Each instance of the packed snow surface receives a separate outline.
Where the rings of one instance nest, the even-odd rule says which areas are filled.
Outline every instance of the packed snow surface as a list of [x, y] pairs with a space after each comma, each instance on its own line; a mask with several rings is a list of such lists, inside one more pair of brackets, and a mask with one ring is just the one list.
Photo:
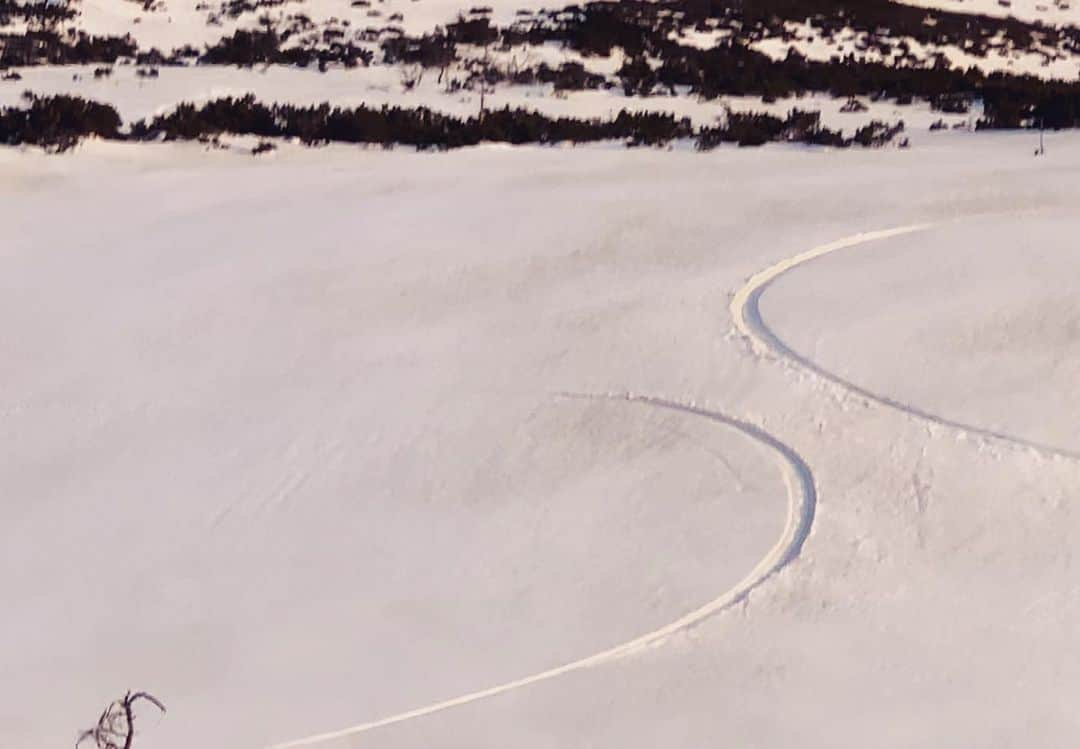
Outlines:
[[[1071, 698], [1080, 686], [1077, 586], [1071, 556], [1080, 516], [1073, 508], [1080, 469], [1074, 384], [1080, 363], [1080, 307], [1072, 291], [1080, 137], [1051, 135], [1039, 160], [1030, 134], [924, 134], [910, 151], [554, 149], [485, 147], [444, 154], [288, 146], [260, 159], [188, 145], [88, 144], [64, 158], [29, 150], [0, 150], [0, 286], [0, 583], [8, 599], [0, 623], [0, 747], [62, 746], [128, 687], [153, 691], [170, 712], [140, 720], [140, 743], [164, 748], [269, 746], [417, 711], [417, 717], [312, 745], [344, 747], [860, 747], [1065, 745], [1080, 727]], [[757, 323], [783, 348], [754, 345], [738, 330], [740, 290], [786, 259], [831, 246], [753, 288]], [[768, 560], [783, 562], [745, 597], [686, 628], [670, 625], [731, 591]], [[655, 642], [539, 682], [529, 678], [661, 630]], [[810, 537], [791, 545], [792, 508], [812, 494], [816, 502]], [[424, 707], [518, 680], [521, 686], [425, 715]], [[837, 245], [845, 236], [918, 225], [923, 229]]]

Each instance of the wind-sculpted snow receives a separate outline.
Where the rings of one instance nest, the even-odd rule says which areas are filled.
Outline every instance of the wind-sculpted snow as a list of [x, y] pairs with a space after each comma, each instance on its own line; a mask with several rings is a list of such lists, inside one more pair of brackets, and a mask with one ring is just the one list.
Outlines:
[[816, 509], [816, 491], [813, 477], [808, 465], [794, 449], [758, 426], [714, 410], [663, 398], [629, 393], [601, 395], [578, 393], [557, 393], [558, 398], [619, 401], [678, 412], [706, 419], [733, 429], [772, 451], [778, 460], [788, 493], [788, 513], [782, 534], [773, 547], [740, 582], [708, 602], [665, 625], [602, 651], [546, 670], [497, 685], [379, 719], [274, 745], [271, 749], [290, 749], [342, 739], [392, 725], [417, 719], [537, 684], [581, 670], [597, 667], [661, 644], [674, 635], [692, 628], [709, 618], [744, 601], [752, 591], [797, 558], [811, 530]]

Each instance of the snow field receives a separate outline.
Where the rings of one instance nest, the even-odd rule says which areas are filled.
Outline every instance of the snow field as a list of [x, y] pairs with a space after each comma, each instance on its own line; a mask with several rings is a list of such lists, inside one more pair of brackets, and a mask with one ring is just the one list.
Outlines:
[[911, 151], [825, 153], [785, 148], [700, 154], [646, 150], [477, 148], [446, 155], [284, 147], [263, 162], [185, 145], [138, 146], [92, 143], [61, 159], [22, 149], [0, 152], [3, 171], [2, 413], [2, 578], [17, 604], [0, 631], [20, 648], [0, 655], [15, 687], [3, 693], [0, 745], [39, 746], [72, 734], [54, 716], [92, 716], [113, 693], [137, 685], [161, 695], [171, 713], [144, 730], [157, 746], [265, 745], [388, 715], [584, 657], [671, 621], [741, 580], [781, 534], [787, 498], [773, 455], [710, 420], [626, 402], [561, 400], [558, 392], [639, 393], [737, 416], [791, 446], [813, 470], [819, 501], [813, 531], [799, 557], [737, 607], [633, 656], [336, 743], [341, 746], [705, 746], [720, 737], [737, 745], [883, 746], [1060, 743], [1077, 729], [1069, 698], [1080, 678], [1065, 656], [1077, 648], [1070, 547], [1076, 462], [986, 443], [881, 407], [770, 355], [759, 358], [733, 329], [730, 299], [760, 269], [858, 232], [967, 217], [947, 226], [829, 254], [779, 277], [761, 297], [761, 318], [798, 352], [853, 381], [932, 410], [1038, 439], [1069, 441], [1067, 383], [1075, 355], [1067, 283], [1080, 139], [1051, 135], [1046, 159], [1032, 159], [1028, 133], [933, 138]]

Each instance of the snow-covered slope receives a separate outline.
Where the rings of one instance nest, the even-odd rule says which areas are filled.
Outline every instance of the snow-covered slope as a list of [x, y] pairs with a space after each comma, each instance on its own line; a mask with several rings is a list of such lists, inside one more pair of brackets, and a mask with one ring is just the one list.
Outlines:
[[[856, 90], [872, 101], [863, 117], [832, 117], [847, 97], [819, 106], [825, 126], [850, 132], [873, 119], [903, 120], [922, 129], [941, 118], [945, 127], [974, 122], [980, 111], [966, 103], [950, 116], [927, 116], [927, 101], [919, 101], [906, 116], [896, 117], [892, 100], [912, 101], [892, 79], [859, 66], [921, 72], [923, 81], [910, 87], [932, 102], [938, 94], [975, 86], [969, 79], [944, 81], [942, 69], [959, 76], [970, 70], [1075, 82], [1080, 39], [1073, 30], [1044, 28], [984, 18], [970, 25], [964, 16], [916, 12], [905, 6], [878, 6], [864, 14], [826, 13], [749, 16], [745, 25], [737, 12], [722, 4], [706, 12], [695, 6], [610, 6], [589, 16], [576, 6], [502, 0], [492, 5], [465, 7], [443, 0], [332, 0], [199, 3], [165, 0], [149, 3], [72, 0], [70, 18], [44, 23], [59, 45], [78, 34], [129, 38], [134, 46], [118, 65], [18, 66], [0, 79], [0, 100], [13, 103], [24, 93], [82, 95], [118, 105], [127, 119], [163, 113], [183, 101], [204, 102], [219, 96], [255, 93], [268, 101], [424, 107], [459, 116], [478, 115], [484, 107], [516, 106], [554, 116], [609, 117], [621, 110], [666, 112], [689, 117], [697, 124], [714, 123], [726, 107], [783, 113], [806, 104], [791, 95], [805, 90], [822, 95]], [[835, 66], [830, 72], [778, 68], [789, 56]], [[0, 39], [0, 49], [22, 49], [38, 42]], [[707, 53], [732, 45], [750, 59]], [[27, 23], [12, 15], [7, 31], [23, 33]], [[58, 59], [86, 61], [85, 54], [69, 50]], [[636, 42], [620, 36], [630, 28], [641, 33]], [[738, 72], [761, 67], [759, 75]]]
[[[889, 5], [882, 15], [733, 12], [726, 4], [608, 5], [591, 15], [543, 0], [504, 0], [474, 8], [445, 0], [72, 0], [71, 13], [0, 4], [0, 54], [24, 61], [0, 72], [0, 108], [28, 107], [26, 92], [80, 97], [113, 106], [126, 124], [226, 96], [305, 105], [427, 108], [484, 124], [503, 106], [571, 118], [614, 118], [621, 110], [672, 113], [700, 128], [740, 119], [728, 113], [810, 111], [846, 135], [874, 120], [905, 121], [904, 149], [848, 150], [786, 146], [694, 153], [688, 129], [659, 148], [486, 146], [445, 153], [353, 147], [251, 127], [232, 137], [188, 122], [190, 143], [161, 143], [124, 128], [62, 156], [0, 146], [0, 591], [0, 749], [64, 746], [125, 689], [149, 689], [170, 711], [139, 713], [137, 749], [297, 747], [472, 748], [924, 747], [1068, 745], [1080, 728], [1070, 697], [1080, 686], [1072, 546], [1080, 527], [1072, 496], [1080, 474], [1075, 382], [1080, 370], [1080, 310], [1073, 289], [1080, 136], [1048, 133], [1048, 156], [1032, 158], [1038, 134], [973, 132], [982, 125], [1029, 126], [1049, 114], [1074, 123], [1079, 32], [994, 19], [1072, 20], [1072, 7], [937, 1], [934, 7], [994, 15], [978, 20]], [[41, 131], [79, 112], [62, 106], [40, 115]], [[986, 79], [968, 68], [1054, 80]], [[0, 136], [20, 126], [18, 113], [0, 121]]]
[[[171, 708], [165, 718], [144, 717], [139, 741], [161, 747], [257, 747], [365, 723], [522, 678], [526, 684], [493, 697], [365, 733], [364, 747], [703, 746], [716, 741], [760, 747], [1066, 743], [1077, 727], [1069, 700], [1080, 679], [1062, 655], [1076, 648], [1070, 556], [1078, 462], [941, 426], [867, 400], [782, 359], [758, 356], [733, 329], [728, 298], [751, 274], [812, 247], [865, 230], [932, 222], [937, 228], [831, 254], [784, 275], [760, 297], [763, 321], [802, 355], [851, 382], [937, 415], [1025, 439], [1078, 449], [1069, 389], [1079, 356], [1067, 280], [1080, 143], [1072, 134], [1050, 137], [1048, 158], [1032, 159], [1029, 135], [940, 135], [909, 151], [721, 150], [710, 155], [650, 150], [481, 148], [441, 155], [287, 146], [259, 160], [191, 145], [90, 144], [64, 158], [0, 150], [3, 244], [0, 395], [0, 578], [8, 600], [0, 653], [0, 746], [62, 745], [124, 688], [149, 688]], [[819, 503], [802, 553], [738, 606], [625, 657], [534, 684], [529, 677], [664, 627], [742, 580], [784, 533], [790, 491], [777, 450], [704, 415], [619, 399], [564, 396], [632, 392], [738, 418], [772, 436], [810, 469]]]

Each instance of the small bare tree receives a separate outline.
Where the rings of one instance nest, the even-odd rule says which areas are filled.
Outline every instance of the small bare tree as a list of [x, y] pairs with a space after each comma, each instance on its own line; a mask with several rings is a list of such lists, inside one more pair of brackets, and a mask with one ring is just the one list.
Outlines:
[[83, 731], [76, 742], [75, 747], [77, 749], [88, 739], [92, 739], [96, 749], [131, 749], [135, 734], [134, 725], [134, 705], [140, 700], [148, 701], [165, 714], [166, 708], [157, 698], [146, 692], [129, 692], [108, 705], [93, 728]]

